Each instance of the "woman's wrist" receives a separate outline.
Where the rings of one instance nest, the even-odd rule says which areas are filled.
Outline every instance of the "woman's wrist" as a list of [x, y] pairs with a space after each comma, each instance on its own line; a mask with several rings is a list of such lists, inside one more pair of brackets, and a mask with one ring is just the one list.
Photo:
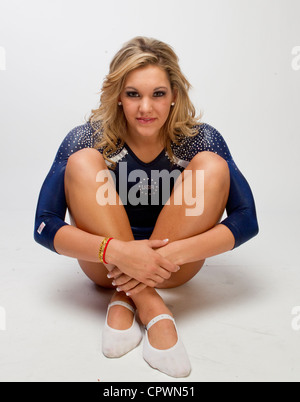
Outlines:
[[177, 241], [175, 241], [170, 243], [164, 247], [163, 247], [158, 250], [157, 251], [165, 258], [171, 262], [179, 266], [181, 266], [185, 264], [186, 263], [185, 258], [185, 251], [181, 240]]
[[110, 265], [114, 265], [117, 266], [118, 264], [120, 253], [123, 248], [124, 244], [124, 242], [116, 239], [112, 239], [109, 243], [106, 250], [105, 255], [105, 262]]

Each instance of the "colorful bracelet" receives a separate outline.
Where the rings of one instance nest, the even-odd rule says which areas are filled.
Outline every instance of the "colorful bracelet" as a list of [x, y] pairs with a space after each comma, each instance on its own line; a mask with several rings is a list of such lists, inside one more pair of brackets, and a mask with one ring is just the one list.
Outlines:
[[100, 246], [99, 253], [99, 259], [101, 263], [107, 264], [107, 262], [105, 260], [105, 256], [109, 242], [114, 239], [112, 238], [104, 238]]

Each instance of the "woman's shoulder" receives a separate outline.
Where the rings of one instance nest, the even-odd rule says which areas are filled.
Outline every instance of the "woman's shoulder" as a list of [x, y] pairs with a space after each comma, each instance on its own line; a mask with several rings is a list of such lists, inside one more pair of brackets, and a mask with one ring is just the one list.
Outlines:
[[56, 162], [58, 161], [67, 160], [71, 155], [80, 150], [86, 148], [93, 148], [95, 143], [95, 139], [97, 135], [94, 129], [89, 122], [85, 123], [77, 126], [70, 130], [62, 142], [58, 150], [56, 157]]
[[224, 140], [221, 134], [216, 128], [211, 125], [207, 123], [204, 122], [195, 126], [194, 127], [196, 134], [195, 136], [198, 140], [203, 139], [210, 141], [218, 140], [220, 141]]
[[87, 122], [85, 123], [77, 126], [70, 130], [66, 137], [64, 141], [68, 141], [72, 140], [74, 144], [75, 143], [86, 143], [87, 146], [91, 145], [93, 141], [95, 134], [95, 130], [90, 123], [91, 122]]
[[62, 142], [61, 147], [65, 148], [72, 148], [74, 152], [76, 149], [90, 148], [94, 147], [95, 143], [99, 142], [102, 136], [101, 130], [97, 130], [95, 126], [88, 121], [86, 123], [79, 125], [75, 127], [70, 131]]
[[179, 145], [173, 147], [176, 157], [179, 154], [183, 155], [190, 160], [199, 153], [204, 151], [208, 151], [212, 152], [217, 153], [225, 158], [226, 160], [231, 159], [231, 155], [227, 145], [223, 137], [218, 130], [211, 125], [207, 123], [203, 122], [193, 127], [195, 135], [188, 137], [183, 138]]

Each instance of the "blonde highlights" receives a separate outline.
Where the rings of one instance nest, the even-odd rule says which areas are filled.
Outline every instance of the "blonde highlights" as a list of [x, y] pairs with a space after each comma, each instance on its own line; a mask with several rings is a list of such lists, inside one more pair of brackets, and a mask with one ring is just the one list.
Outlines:
[[190, 84], [181, 71], [178, 57], [170, 46], [155, 39], [143, 37], [138, 37], [125, 44], [121, 50], [116, 54], [110, 65], [110, 70], [104, 81], [101, 91], [100, 108], [93, 110], [89, 120], [91, 124], [95, 129], [95, 135], [99, 134], [99, 140], [95, 142], [95, 148], [102, 148], [104, 158], [110, 162], [110, 158], [124, 142], [125, 135], [127, 131], [127, 122], [123, 110], [118, 104], [119, 99], [124, 87], [126, 78], [129, 73], [139, 68], [151, 65], [155, 65], [163, 69], [167, 74], [169, 78], [172, 90], [176, 93], [176, 99], [175, 106], [171, 108], [169, 116], [160, 134], [161, 135], [167, 152], [171, 160], [175, 160], [171, 146], [172, 142], [179, 144], [183, 137], [190, 137], [196, 135], [195, 126], [199, 124], [200, 118], [195, 117], [196, 111], [189, 97]]

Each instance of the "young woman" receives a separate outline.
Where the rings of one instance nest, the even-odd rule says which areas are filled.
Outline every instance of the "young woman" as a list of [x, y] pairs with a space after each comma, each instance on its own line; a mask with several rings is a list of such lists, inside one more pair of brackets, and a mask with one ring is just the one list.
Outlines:
[[[251, 190], [246, 180], [238, 169], [222, 136], [211, 126], [200, 122], [195, 116], [195, 110], [188, 96], [190, 84], [181, 72], [176, 54], [167, 44], [153, 39], [138, 37], [123, 46], [111, 62], [110, 71], [103, 84], [99, 109], [93, 111], [87, 123], [72, 130], [64, 140], [41, 190], [37, 209], [34, 235], [37, 242], [55, 252], [77, 259], [82, 269], [91, 280], [102, 287], [116, 289], [109, 306], [102, 338], [103, 353], [108, 357], [120, 357], [136, 347], [142, 341], [142, 331], [136, 319], [136, 311], [146, 328], [143, 355], [149, 365], [173, 377], [183, 377], [189, 375], [191, 367], [185, 348], [179, 338], [173, 315], [155, 289], [164, 289], [177, 287], [192, 279], [203, 266], [205, 259], [228, 251], [243, 244], [259, 233], [254, 202]], [[64, 222], [67, 208], [70, 212], [72, 226]], [[228, 217], [219, 223], [226, 208]]]

